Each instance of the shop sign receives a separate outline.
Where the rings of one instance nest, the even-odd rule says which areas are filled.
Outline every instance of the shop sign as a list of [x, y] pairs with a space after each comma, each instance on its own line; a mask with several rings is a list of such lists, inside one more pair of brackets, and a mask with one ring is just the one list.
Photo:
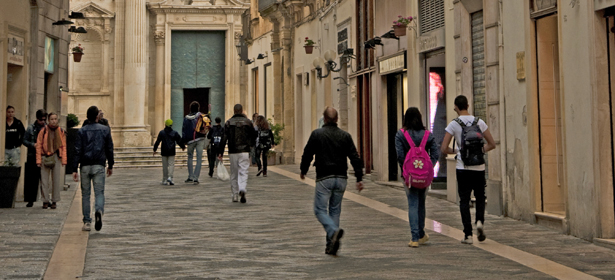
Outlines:
[[25, 48], [24, 43], [24, 39], [20, 37], [13, 35], [9, 35], [8, 38], [8, 63], [9, 63], [22, 66], [24, 65], [24, 50]]
[[615, 6], [615, 0], [594, 0], [594, 8], [596, 11], [608, 8], [614, 6]]
[[427, 34], [418, 37], [418, 45], [419, 53], [421, 53], [444, 47], [445, 43], [444, 29], [443, 28], [435, 30]]
[[379, 71], [380, 75], [383, 75], [395, 72], [402, 71], [405, 69], [406, 61], [405, 57], [405, 53], [402, 53], [395, 56], [388, 58], [380, 60], [379, 65]]
[[47, 37], [45, 39], [45, 50], [44, 63], [44, 67], [45, 71], [49, 73], [53, 73], [54, 71], [54, 62], [55, 48], [55, 44], [54, 39]]

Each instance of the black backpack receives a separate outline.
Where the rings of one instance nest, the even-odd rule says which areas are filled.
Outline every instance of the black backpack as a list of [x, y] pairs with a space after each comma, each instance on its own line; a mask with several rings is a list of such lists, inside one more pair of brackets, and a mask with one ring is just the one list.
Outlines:
[[213, 147], [217, 147], [220, 145], [222, 137], [223, 137], [224, 131], [222, 128], [223, 127], [213, 127], [210, 133], [212, 133], [212, 145]]
[[258, 134], [259, 140], [259, 148], [262, 149], [269, 149], [272, 147], [270, 130], [259, 130], [259, 136]]
[[478, 127], [479, 118], [475, 117], [475, 118], [471, 125], [468, 126], [464, 123], [458, 118], [453, 119], [461, 126], [462, 129], [460, 145], [460, 150], [461, 158], [465, 166], [473, 166], [485, 164], [484, 153], [484, 138], [483, 133], [479, 126]]

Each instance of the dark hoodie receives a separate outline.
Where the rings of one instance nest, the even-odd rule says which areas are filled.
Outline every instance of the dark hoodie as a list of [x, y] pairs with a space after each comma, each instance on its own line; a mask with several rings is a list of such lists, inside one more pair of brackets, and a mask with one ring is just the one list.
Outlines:
[[24, 126], [21, 121], [16, 118], [13, 118], [13, 122], [10, 126], [6, 125], [5, 144], [5, 149], [10, 149], [19, 148], [23, 143], [23, 139], [25, 132]]
[[182, 142], [178, 132], [177, 132], [167, 125], [165, 128], [159, 132], [158, 136], [153, 148], [153, 151], [156, 152], [159, 144], [162, 142], [161, 149], [161, 156], [176, 156], [176, 142], [184, 150], [185, 146]]

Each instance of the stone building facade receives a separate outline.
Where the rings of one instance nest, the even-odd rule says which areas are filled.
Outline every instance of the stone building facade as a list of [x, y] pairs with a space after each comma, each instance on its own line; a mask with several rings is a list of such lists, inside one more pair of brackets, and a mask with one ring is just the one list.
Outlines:
[[186, 1], [180, 0], [158, 1], [134, 0], [99, 1], [71, 0], [71, 10], [85, 13], [85, 19], [78, 20], [78, 24], [84, 26], [89, 33], [71, 36], [71, 46], [80, 44], [86, 48], [81, 62], [70, 62], [71, 75], [70, 83], [69, 110], [83, 119], [89, 106], [96, 105], [105, 111], [111, 125], [114, 139], [118, 146], [137, 147], [151, 145], [152, 139], [164, 125], [164, 120], [170, 118], [174, 120], [173, 129], [180, 131], [183, 117], [188, 113], [190, 101], [199, 101], [203, 113], [211, 112], [212, 118], [219, 117], [224, 119], [231, 116], [233, 105], [240, 102], [245, 93], [240, 90], [240, 63], [236, 52], [242, 28], [241, 16], [250, 4], [237, 0], [200, 0]]
[[[44, 109], [48, 112], [56, 112], [60, 117], [60, 125], [65, 127], [67, 111], [67, 92], [59, 89], [66, 89], [68, 85], [68, 49], [70, 40], [69, 25], [52, 25], [62, 19], [68, 19], [69, 13], [69, 0], [35, 0], [27, 1], [7, 0], [0, 3], [0, 47], [2, 51], [0, 58], [0, 91], [0, 106], [4, 118], [5, 110], [8, 105], [15, 107], [16, 117], [22, 121], [25, 127], [35, 121], [35, 112], [39, 109]], [[0, 126], [0, 162], [4, 162], [5, 136], [6, 121], [1, 121]], [[23, 201], [23, 177], [23, 167], [16, 195], [16, 201]], [[21, 165], [25, 165], [26, 157], [26, 148], [22, 146], [21, 157]]]

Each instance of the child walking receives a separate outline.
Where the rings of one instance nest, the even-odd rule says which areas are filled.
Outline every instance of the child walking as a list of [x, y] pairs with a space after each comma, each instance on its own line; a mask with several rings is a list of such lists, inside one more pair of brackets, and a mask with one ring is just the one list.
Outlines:
[[159, 132], [158, 136], [153, 148], [153, 155], [156, 155], [158, 146], [162, 142], [161, 150], [163, 173], [162, 185], [174, 185], [173, 178], [174, 166], [176, 151], [175, 147], [176, 143], [181, 147], [182, 151], [185, 150], [185, 145], [182, 143], [180, 134], [171, 128], [173, 122], [170, 118], [165, 121], [165, 128]]

